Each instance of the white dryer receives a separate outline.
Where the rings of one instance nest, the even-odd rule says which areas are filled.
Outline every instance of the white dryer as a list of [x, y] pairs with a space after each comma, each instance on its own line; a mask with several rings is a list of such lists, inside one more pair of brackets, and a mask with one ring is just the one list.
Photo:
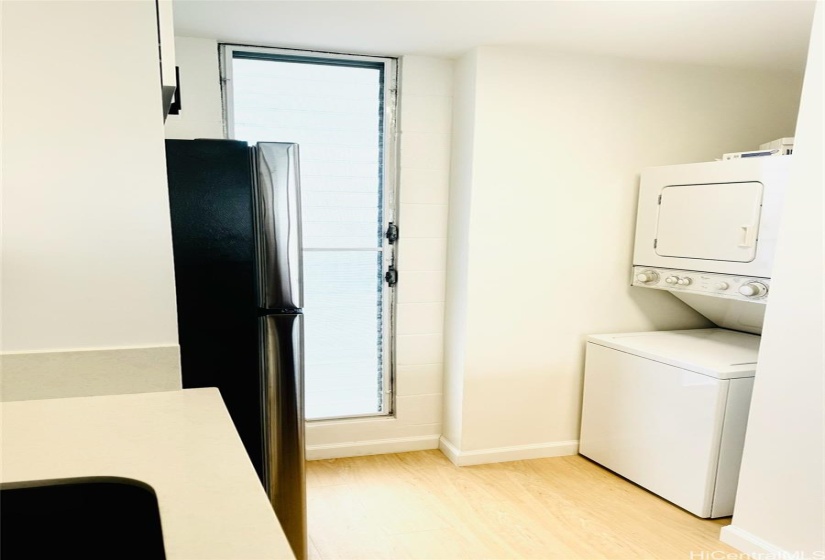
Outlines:
[[644, 169], [641, 174], [634, 254], [634, 265], [707, 272], [761, 278], [770, 278], [781, 212], [792, 156], [774, 156], [757, 158], [655, 167]]
[[667, 290], [720, 326], [753, 333], [761, 333], [781, 212], [792, 156], [775, 156], [648, 168], [641, 175], [633, 264], [632, 286]]
[[732, 515], [760, 337], [723, 329], [698, 329], [694, 330], [601, 335], [589, 336], [587, 343], [580, 453], [613, 471], [700, 517], [720, 517]]

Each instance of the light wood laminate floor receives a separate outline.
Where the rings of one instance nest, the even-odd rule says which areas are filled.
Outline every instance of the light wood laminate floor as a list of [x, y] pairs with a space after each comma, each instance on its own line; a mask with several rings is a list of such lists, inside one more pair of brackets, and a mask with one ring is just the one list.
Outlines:
[[307, 471], [309, 553], [312, 560], [401, 559], [659, 559], [709, 560], [711, 551], [737, 552], [718, 541], [719, 530], [730, 520], [702, 520], [690, 514], [580, 456], [541, 459], [457, 468], [437, 450], [308, 462]]

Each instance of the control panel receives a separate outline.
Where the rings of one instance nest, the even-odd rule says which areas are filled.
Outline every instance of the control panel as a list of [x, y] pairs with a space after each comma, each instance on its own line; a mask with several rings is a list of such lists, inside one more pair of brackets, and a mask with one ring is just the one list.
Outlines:
[[751, 301], [759, 303], [766, 303], [769, 290], [770, 279], [682, 270], [639, 266], [633, 266], [633, 272], [632, 285], [635, 286], [708, 295], [733, 299], [743, 301]]

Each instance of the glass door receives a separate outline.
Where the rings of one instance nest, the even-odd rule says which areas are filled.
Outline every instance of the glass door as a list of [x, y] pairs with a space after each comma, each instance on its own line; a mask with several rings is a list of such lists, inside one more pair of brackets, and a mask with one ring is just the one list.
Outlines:
[[384, 278], [393, 263], [393, 250], [385, 235], [393, 214], [392, 190], [395, 60], [245, 47], [224, 46], [224, 68], [227, 120], [231, 138], [253, 142], [269, 141], [298, 143], [300, 152], [305, 316], [305, 387], [307, 419], [337, 418], [391, 413], [392, 290]]

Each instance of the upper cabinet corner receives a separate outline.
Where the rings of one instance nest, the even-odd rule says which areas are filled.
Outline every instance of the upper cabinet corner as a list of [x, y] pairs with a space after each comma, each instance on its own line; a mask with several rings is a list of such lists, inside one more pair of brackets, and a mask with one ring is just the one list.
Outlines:
[[164, 121], [168, 114], [174, 99], [177, 86], [175, 54], [174, 20], [173, 15], [173, 0], [155, 0], [157, 13], [159, 50], [162, 94]]

